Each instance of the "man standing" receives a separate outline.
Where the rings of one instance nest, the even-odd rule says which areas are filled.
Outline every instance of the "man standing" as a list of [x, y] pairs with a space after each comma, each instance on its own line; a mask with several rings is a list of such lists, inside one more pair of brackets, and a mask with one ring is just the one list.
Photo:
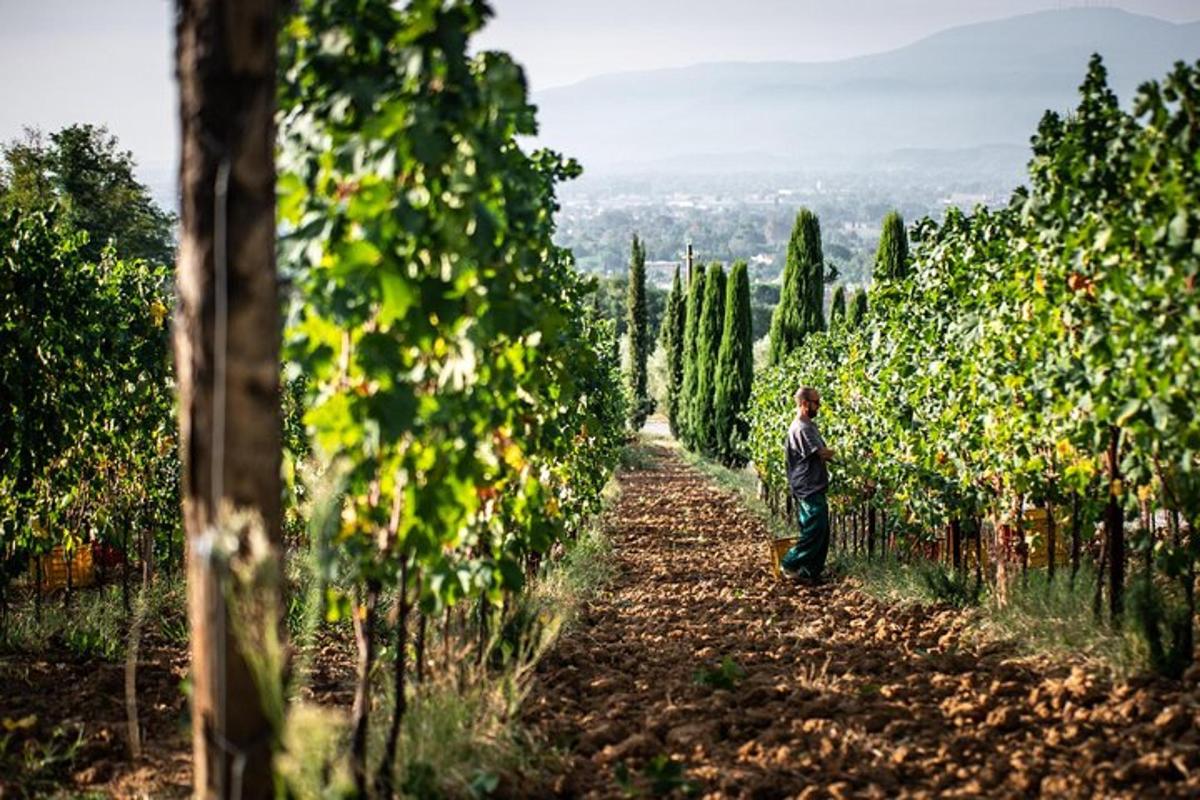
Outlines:
[[820, 579], [828, 552], [830, 535], [826, 493], [829, 481], [827, 462], [834, 459], [834, 452], [826, 447], [814, 421], [820, 409], [820, 394], [812, 387], [802, 387], [796, 394], [797, 415], [788, 430], [786, 441], [786, 465], [790, 491], [797, 507], [800, 532], [799, 541], [783, 557], [781, 564], [784, 574], [794, 579], [814, 582]]

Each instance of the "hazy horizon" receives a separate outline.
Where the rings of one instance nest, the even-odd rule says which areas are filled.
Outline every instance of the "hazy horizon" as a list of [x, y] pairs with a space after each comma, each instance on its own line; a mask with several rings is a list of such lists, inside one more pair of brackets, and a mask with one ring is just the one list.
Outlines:
[[[747, 31], [732, 39], [725, 0], [658, 0], [651, 5], [642, 0], [609, 0], [602, 9], [578, 10], [580, 3], [569, 0], [494, 0], [497, 16], [479, 37], [480, 46], [509, 50], [525, 65], [534, 92], [567, 86], [601, 75], [732, 62], [830, 62], [896, 50], [949, 29], [1043, 11], [1089, 8], [1117, 9], [1177, 23], [1200, 21], [1200, 3], [1195, 0], [1133, 0], [1126, 2], [1065, 2], [1061, 0], [977, 0], [967, 5], [958, 0], [843, 0], [835, 6], [821, 0], [752, 0], [744, 4], [764, 11], [753, 19], [740, 12], [735, 21]], [[690, 43], [691, 50], [665, 48], [672, 30], [683, 30], [683, 25], [692, 25], [687, 36], [678, 39]], [[617, 23], [636, 13], [644, 26], [633, 30]]]
[[[1176, 22], [1200, 20], [1200, 5], [1192, 0], [1124, 0], [1120, 2], [1065, 3], [1060, 0], [980, 0], [969, 5], [953, 0], [849, 0], [835, 6], [818, 0], [750, 0], [733, 13], [722, 0], [612, 0], [604, 4], [567, 0], [494, 0], [496, 16], [476, 42], [478, 48], [507, 49], [525, 68], [535, 92], [609, 73], [735, 61], [831, 61], [893, 50], [952, 27], [1039, 11], [1087, 6], [1114, 8]], [[174, 169], [177, 145], [176, 99], [173, 76], [172, 3], [167, 0], [47, 0], [34, 4], [19, 0], [0, 0], [0, 71], [4, 102], [0, 106], [0, 141], [11, 141], [27, 126], [52, 131], [75, 122], [105, 124], [136, 157], [144, 173], [160, 178]]]

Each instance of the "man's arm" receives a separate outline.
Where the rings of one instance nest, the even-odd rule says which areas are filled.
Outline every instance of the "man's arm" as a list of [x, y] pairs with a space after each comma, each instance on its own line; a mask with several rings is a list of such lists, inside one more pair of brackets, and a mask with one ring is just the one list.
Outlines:
[[813, 455], [817, 456], [824, 462], [828, 462], [834, 460], [835, 455], [834, 451], [826, 446], [824, 440], [814, 429], [810, 428], [802, 433], [801, 438], [806, 446], [805, 457]]

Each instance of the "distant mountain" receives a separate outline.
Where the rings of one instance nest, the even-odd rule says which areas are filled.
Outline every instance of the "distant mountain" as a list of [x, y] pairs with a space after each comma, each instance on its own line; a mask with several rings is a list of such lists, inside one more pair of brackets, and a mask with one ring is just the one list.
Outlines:
[[1200, 59], [1200, 23], [1178, 24], [1112, 9], [1076, 9], [1038, 13], [948, 30], [891, 52], [826, 63], [712, 63], [677, 69], [611, 74], [535, 94], [542, 126], [539, 141], [580, 159], [588, 169], [606, 171], [661, 168], [667, 171], [742, 168], [758, 171], [771, 162], [783, 169], [859, 168], [875, 156], [907, 152], [911, 161], [969, 168], [971, 153], [990, 148], [990, 157], [1023, 160], [1026, 146], [1045, 108], [1065, 111], [1072, 107], [1091, 52], [1103, 54], [1114, 90], [1128, 103], [1140, 82], [1162, 77], [1174, 61]]

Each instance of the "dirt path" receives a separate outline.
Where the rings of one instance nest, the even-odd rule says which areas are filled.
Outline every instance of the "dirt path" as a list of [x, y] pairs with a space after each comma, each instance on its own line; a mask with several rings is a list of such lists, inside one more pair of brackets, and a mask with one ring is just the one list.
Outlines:
[[[612, 797], [690, 792], [711, 797], [1072, 796], [1196, 796], [1200, 789], [1200, 692], [1148, 681], [1111, 687], [1078, 670], [1015, 657], [1001, 645], [973, 649], [959, 633], [962, 617], [952, 610], [897, 608], [875, 602], [844, 582], [808, 589], [782, 584], [769, 573], [763, 525], [730, 494], [720, 491], [664, 447], [651, 447], [652, 463], [621, 475], [622, 496], [606, 522], [615, 547], [616, 576], [544, 663], [526, 712], [527, 721], [568, 754], [553, 785], [560, 796]], [[732, 688], [720, 688], [719, 663], [727, 657]]]

